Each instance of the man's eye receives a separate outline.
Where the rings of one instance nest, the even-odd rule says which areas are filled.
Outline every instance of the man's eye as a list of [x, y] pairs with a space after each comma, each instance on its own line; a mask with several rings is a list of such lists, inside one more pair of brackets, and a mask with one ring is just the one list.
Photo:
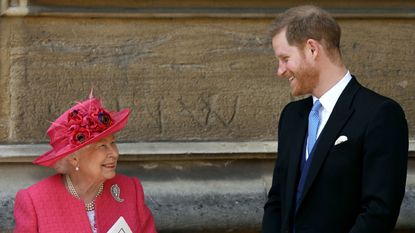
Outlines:
[[278, 58], [277, 65], [278, 65], [286, 63], [288, 60], [288, 58], [284, 57], [279, 59]]

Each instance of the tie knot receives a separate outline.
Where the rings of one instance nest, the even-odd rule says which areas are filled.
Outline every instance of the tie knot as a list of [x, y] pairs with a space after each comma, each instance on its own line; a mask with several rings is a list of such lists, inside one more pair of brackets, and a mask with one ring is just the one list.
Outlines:
[[321, 108], [321, 104], [318, 99], [317, 101], [315, 101], [311, 110], [312, 111], [317, 111]]

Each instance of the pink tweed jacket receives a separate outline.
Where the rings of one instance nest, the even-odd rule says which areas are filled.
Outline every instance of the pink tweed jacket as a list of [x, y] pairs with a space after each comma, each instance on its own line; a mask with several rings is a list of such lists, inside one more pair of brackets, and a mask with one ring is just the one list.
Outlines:
[[[47, 178], [25, 189], [20, 190], [16, 196], [14, 208], [15, 226], [14, 233], [29, 233], [33, 232], [48, 233], [90, 233], [92, 232], [86, 211], [83, 202], [71, 195], [66, 189], [62, 180], [61, 175], [58, 174]], [[102, 194], [96, 198], [95, 205], [97, 229], [98, 233], [106, 233], [117, 220], [122, 215], [134, 233], [155, 233], [156, 230], [153, 217], [150, 211], [144, 202], [143, 188], [137, 178], [117, 174], [114, 178], [105, 182]], [[120, 197], [125, 200], [121, 203], [113, 197], [110, 189], [116, 183], [120, 189]]]

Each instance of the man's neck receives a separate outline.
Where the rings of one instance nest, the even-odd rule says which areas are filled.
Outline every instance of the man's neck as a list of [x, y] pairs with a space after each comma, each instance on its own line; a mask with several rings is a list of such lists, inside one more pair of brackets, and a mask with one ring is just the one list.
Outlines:
[[332, 64], [325, 67], [319, 70], [321, 71], [319, 78], [319, 82], [312, 95], [318, 98], [319, 98], [323, 95], [335, 85], [346, 75], [347, 71], [346, 67], [342, 64], [341, 66]]

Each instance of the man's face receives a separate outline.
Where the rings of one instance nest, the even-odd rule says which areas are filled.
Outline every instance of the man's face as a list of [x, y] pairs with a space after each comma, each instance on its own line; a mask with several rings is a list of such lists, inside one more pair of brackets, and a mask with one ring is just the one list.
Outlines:
[[304, 49], [289, 45], [286, 36], [286, 31], [284, 30], [279, 33], [273, 37], [272, 42], [273, 50], [274, 48], [275, 55], [279, 62], [277, 75], [284, 78], [287, 78], [289, 81], [291, 89], [291, 95], [296, 96], [307, 94], [312, 94], [314, 89], [317, 84], [319, 73], [317, 69], [310, 64], [311, 58], [306, 56]]

